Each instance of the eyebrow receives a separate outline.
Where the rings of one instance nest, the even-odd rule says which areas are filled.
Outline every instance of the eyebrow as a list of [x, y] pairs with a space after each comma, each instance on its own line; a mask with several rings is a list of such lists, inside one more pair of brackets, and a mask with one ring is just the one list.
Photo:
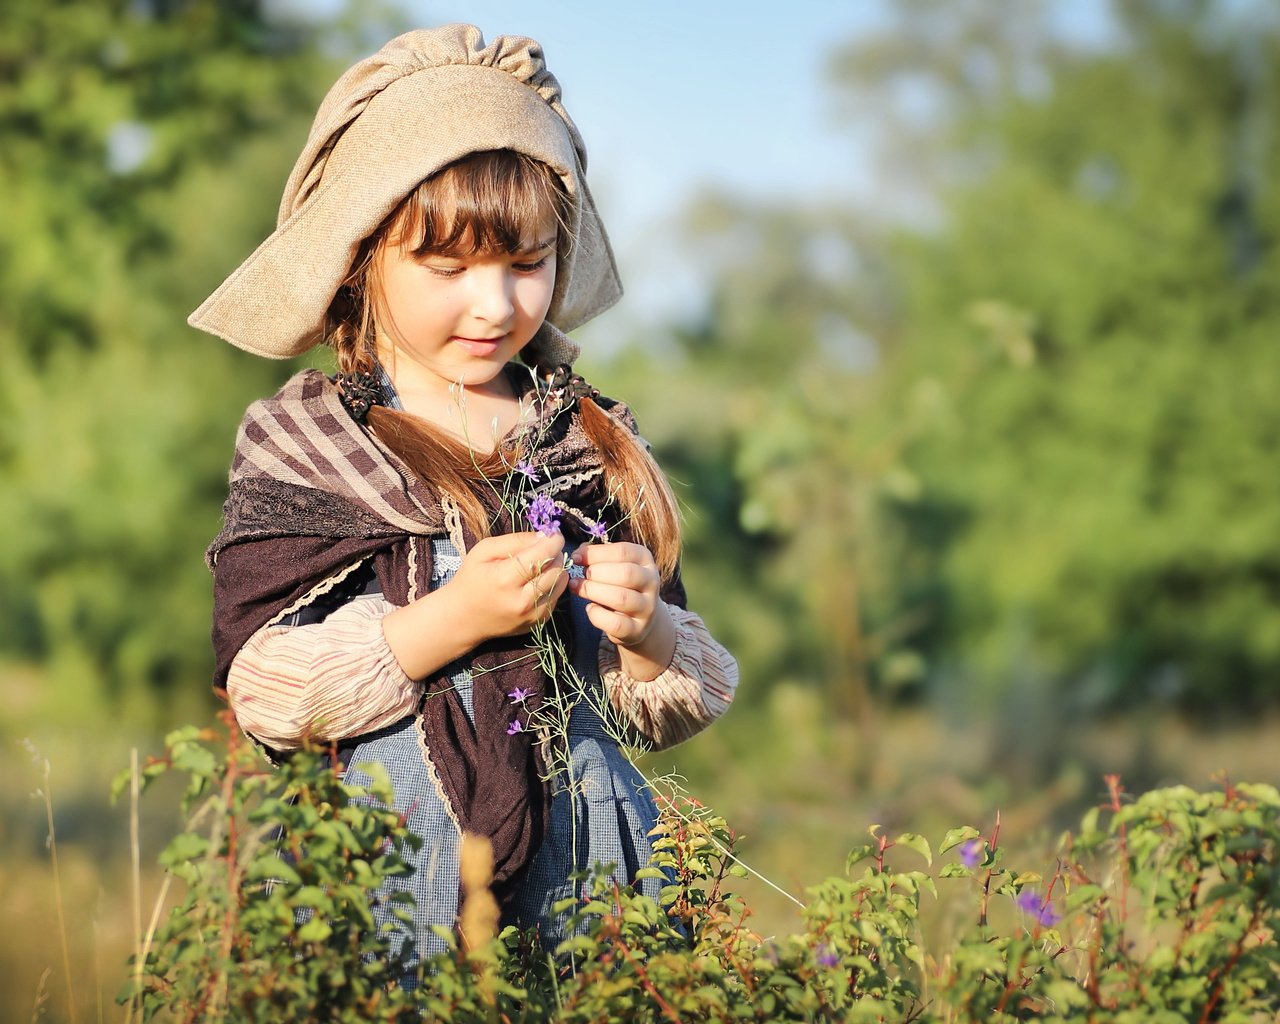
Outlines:
[[554, 235], [553, 237], [545, 241], [539, 243], [533, 248], [532, 252], [541, 252], [552, 248], [556, 245], [557, 239]]

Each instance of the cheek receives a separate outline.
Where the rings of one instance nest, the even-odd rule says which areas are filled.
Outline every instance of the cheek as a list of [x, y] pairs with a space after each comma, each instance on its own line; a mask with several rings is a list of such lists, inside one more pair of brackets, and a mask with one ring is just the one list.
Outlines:
[[440, 316], [447, 306], [448, 296], [430, 282], [417, 277], [401, 275], [387, 281], [383, 291], [382, 306], [395, 320], [404, 323], [416, 323]]

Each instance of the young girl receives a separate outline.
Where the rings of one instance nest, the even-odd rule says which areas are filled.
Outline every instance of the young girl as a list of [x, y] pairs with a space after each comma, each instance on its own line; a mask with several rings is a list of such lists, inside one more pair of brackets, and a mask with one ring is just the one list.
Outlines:
[[640, 777], [618, 748], [618, 724], [659, 748], [682, 741], [723, 713], [737, 685], [737, 664], [683, 605], [676, 506], [623, 405], [604, 398], [569, 369], [579, 349], [564, 333], [611, 305], [621, 293], [611, 252], [584, 178], [585, 150], [536, 43], [457, 25], [403, 35], [341, 77], [325, 99], [285, 191], [277, 229], [191, 317], [190, 323], [254, 353], [282, 359], [325, 343], [336, 351], [338, 375], [303, 370], [271, 398], [251, 405], [238, 434], [223, 528], [208, 552], [215, 579], [216, 681], [244, 730], [273, 752], [287, 752], [312, 739], [337, 743], [343, 765], [379, 762], [391, 775], [398, 807], [425, 841], [410, 879], [419, 949], [440, 948], [429, 924], [453, 925], [458, 910], [460, 837], [465, 831], [489, 837], [494, 852], [494, 891], [508, 920], [537, 928], [550, 947], [563, 937], [563, 919], [549, 908], [574, 890], [569, 873], [603, 863], [627, 883], [648, 858], [655, 809]]

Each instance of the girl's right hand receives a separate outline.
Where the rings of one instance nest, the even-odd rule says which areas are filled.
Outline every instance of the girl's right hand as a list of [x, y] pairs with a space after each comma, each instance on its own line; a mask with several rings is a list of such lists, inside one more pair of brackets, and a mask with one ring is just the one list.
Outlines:
[[519, 634], [546, 620], [566, 587], [569, 577], [563, 565], [564, 537], [527, 532], [486, 538], [471, 546], [451, 582], [384, 616], [381, 624], [388, 646], [406, 675], [413, 679], [424, 679], [491, 638]]
[[558, 533], [549, 536], [531, 531], [486, 538], [475, 543], [467, 553], [454, 577], [439, 593], [452, 591], [452, 597], [462, 603], [481, 636], [480, 641], [495, 637], [519, 634], [546, 620], [567, 586], [568, 575], [564, 567], [564, 537]]

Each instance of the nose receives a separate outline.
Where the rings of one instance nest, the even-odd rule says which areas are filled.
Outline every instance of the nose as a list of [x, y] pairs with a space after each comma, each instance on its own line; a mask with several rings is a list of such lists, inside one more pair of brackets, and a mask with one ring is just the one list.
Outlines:
[[478, 266], [470, 276], [471, 290], [471, 314], [478, 320], [495, 325], [503, 325], [510, 319], [515, 310], [514, 297], [515, 276], [508, 266], [496, 262]]

